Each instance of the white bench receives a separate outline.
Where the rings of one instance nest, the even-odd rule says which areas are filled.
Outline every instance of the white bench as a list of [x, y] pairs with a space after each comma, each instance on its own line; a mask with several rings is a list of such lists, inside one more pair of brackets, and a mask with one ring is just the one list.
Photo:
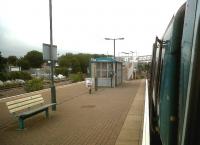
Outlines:
[[56, 103], [46, 104], [44, 104], [44, 98], [40, 95], [42, 94], [37, 94], [39, 95], [36, 95], [19, 99], [14, 100], [12, 101], [6, 102], [6, 104], [10, 113], [14, 115], [14, 116], [18, 118], [19, 126], [20, 129], [24, 129], [24, 121], [25, 119], [35, 115], [44, 111], [45, 111], [46, 116], [48, 119], [48, 108], [53, 105], [56, 105]]

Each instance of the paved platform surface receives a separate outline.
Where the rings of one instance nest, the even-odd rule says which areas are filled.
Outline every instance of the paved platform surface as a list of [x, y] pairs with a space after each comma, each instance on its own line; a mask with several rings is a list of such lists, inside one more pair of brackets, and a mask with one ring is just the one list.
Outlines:
[[141, 145], [142, 143], [142, 137], [143, 129], [144, 111], [144, 103], [145, 89], [143, 86], [143, 82], [140, 87], [138, 89], [136, 96], [135, 96], [129, 111], [122, 128], [118, 137], [115, 145]]
[[[8, 112], [5, 105], [5, 102], [14, 99], [12, 98], [0, 100], [0, 145], [116, 145], [114, 144], [120, 145], [128, 143], [132, 140], [133, 145], [140, 144], [142, 129], [142, 122], [144, 103], [144, 96], [145, 80], [138, 80], [132, 81], [125, 82], [122, 86], [114, 88], [108, 88], [100, 89], [96, 92], [94, 92], [90, 95], [82, 82], [80, 83], [72, 85], [59, 87], [57, 89], [57, 111], [50, 113], [50, 118], [45, 120], [44, 113], [39, 114], [26, 120], [25, 123], [26, 129], [23, 131], [17, 131], [17, 122]], [[45, 101], [50, 101], [50, 93], [48, 89], [35, 93], [41, 93], [45, 97]], [[132, 131], [127, 134], [127, 130], [129, 130], [134, 127], [136, 131]], [[25, 95], [15, 97], [18, 98], [31, 95], [26, 93]], [[126, 135], [122, 135], [124, 131]], [[130, 126], [130, 129], [125, 127]]]

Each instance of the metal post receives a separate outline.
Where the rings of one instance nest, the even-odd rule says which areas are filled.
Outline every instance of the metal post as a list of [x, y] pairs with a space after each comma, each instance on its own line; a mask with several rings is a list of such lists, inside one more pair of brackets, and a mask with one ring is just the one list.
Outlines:
[[20, 117], [18, 119], [19, 125], [19, 129], [24, 129], [24, 119]]
[[[112, 66], [113, 71], [113, 75], [112, 78], [113, 76], [115, 77], [111, 79], [114, 79], [114, 84], [113, 85], [115, 88], [116, 82], [116, 72], [115, 74], [116, 70], [116, 65], [114, 65], [115, 63], [115, 40], [124, 40], [124, 38], [105, 38], [105, 40], [114, 40], [114, 49], [113, 62], [113, 68]], [[111, 81], [112, 83], [112, 80]]]
[[115, 39], [113, 39], [114, 41], [114, 51], [113, 64], [113, 70], [114, 76], [113, 74], [114, 78], [113, 81], [114, 79], [114, 85], [113, 83], [115, 89], [116, 82], [115, 69], [115, 63], [114, 65], [115, 57]]
[[[53, 71], [54, 64], [52, 51], [53, 47], [53, 37], [52, 22], [52, 0], [49, 0], [49, 11], [50, 27], [50, 49], [51, 65], [51, 101], [52, 103], [56, 103], [56, 91], [54, 83], [54, 69]], [[52, 111], [56, 111], [56, 105], [53, 105], [52, 107]]]
[[95, 91], [99, 90], [98, 89], [98, 80], [96, 76], [95, 78]]
[[115, 39], [113, 39], [114, 41], [114, 60], [115, 58]]
[[93, 86], [90, 86], [89, 89], [89, 94], [91, 94], [92, 88], [91, 87]]

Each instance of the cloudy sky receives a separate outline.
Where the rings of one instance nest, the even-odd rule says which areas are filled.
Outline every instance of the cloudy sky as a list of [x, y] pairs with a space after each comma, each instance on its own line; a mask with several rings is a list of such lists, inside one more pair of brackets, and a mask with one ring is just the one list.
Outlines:
[[[122, 40], [116, 41], [116, 55], [122, 55], [121, 52], [137, 51], [139, 55], [151, 54], [152, 48], [152, 43], [154, 42], [156, 34], [161, 38], [171, 18], [177, 10], [186, 0], [107, 0], [53, 0], [53, 36], [54, 44], [58, 46], [58, 52], [60, 55], [67, 52], [78, 53], [88, 53], [113, 54], [113, 42], [111, 41], [104, 40], [105, 37], [114, 38], [123, 37], [126, 39]], [[4, 56], [14, 55], [23, 56], [27, 51], [34, 50], [42, 51], [42, 43], [49, 43], [49, 21], [48, 0], [0, 0], [0, 50]]]

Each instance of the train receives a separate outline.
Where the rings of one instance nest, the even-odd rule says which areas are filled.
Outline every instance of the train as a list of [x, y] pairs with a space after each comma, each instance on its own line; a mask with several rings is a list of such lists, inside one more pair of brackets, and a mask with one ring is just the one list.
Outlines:
[[150, 66], [148, 81], [149, 114], [150, 145], [200, 145], [200, 0], [187, 0], [178, 10], [169, 23], [164, 33], [162, 38], [156, 37], [153, 46], [152, 58]]

